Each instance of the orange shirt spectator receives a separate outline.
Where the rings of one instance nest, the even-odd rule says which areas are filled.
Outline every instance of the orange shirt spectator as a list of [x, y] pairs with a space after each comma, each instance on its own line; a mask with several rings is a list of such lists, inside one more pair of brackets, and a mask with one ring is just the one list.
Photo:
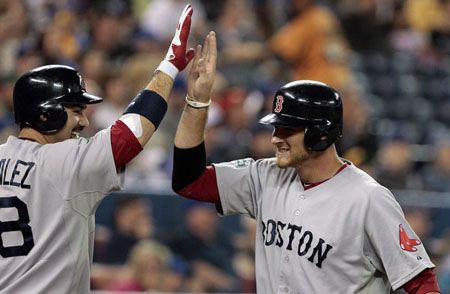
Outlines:
[[342, 33], [338, 19], [330, 10], [323, 6], [314, 3], [314, 1], [307, 1], [310, 3], [298, 10], [296, 16], [279, 30], [270, 40], [271, 49], [279, 56], [292, 65], [293, 73], [292, 79], [303, 79], [320, 80], [336, 88], [342, 89], [349, 82], [350, 71], [346, 61], [349, 50], [348, 45]]

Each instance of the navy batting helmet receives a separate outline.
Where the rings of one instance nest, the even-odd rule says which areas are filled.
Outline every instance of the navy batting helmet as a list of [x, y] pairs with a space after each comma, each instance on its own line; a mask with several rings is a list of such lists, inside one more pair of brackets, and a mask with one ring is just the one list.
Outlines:
[[299, 80], [287, 84], [281, 87], [277, 92], [274, 97], [272, 113], [262, 118], [260, 122], [264, 124], [270, 124], [274, 126], [289, 127], [305, 127], [305, 144], [308, 149], [315, 151], [322, 151], [342, 137], [343, 115], [343, 108], [342, 101], [338, 92], [329, 86], [320, 82], [308, 80]]
[[71, 67], [62, 65], [47, 65], [31, 70], [20, 77], [15, 84], [13, 94], [15, 122], [22, 127], [31, 127], [43, 133], [53, 133], [63, 128], [67, 120], [67, 114], [64, 108], [64, 104], [78, 104], [82, 105], [102, 102], [102, 98], [92, 95], [86, 93], [84, 82], [78, 71]]

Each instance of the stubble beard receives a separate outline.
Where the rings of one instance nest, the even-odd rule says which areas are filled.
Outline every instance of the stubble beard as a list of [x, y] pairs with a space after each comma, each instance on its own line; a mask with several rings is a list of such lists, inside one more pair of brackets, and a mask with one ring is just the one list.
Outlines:
[[276, 163], [278, 167], [282, 169], [290, 167], [295, 167], [293, 168], [301, 167], [306, 160], [310, 157], [310, 155], [307, 151], [294, 158], [293, 159], [291, 155], [287, 156], [289, 157], [276, 155]]

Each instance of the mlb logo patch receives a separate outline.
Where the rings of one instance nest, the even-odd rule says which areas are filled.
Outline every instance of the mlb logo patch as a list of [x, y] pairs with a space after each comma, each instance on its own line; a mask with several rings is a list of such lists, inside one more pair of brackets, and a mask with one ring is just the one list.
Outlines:
[[240, 168], [246, 167], [246, 166], [250, 165], [250, 164], [253, 160], [250, 158], [245, 158], [247, 159], [243, 159], [235, 160], [234, 163], [235, 167]]

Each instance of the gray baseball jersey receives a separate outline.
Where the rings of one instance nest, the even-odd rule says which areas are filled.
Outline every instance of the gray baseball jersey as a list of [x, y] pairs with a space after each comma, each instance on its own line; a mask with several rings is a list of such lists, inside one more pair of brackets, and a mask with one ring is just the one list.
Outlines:
[[434, 267], [420, 241], [408, 224], [400, 207], [389, 190], [380, 185], [367, 174], [353, 165], [348, 166], [332, 178], [312, 188], [305, 190], [294, 168], [279, 169], [274, 158], [255, 161], [251, 159], [243, 159], [227, 163], [215, 164], [219, 192], [224, 215], [236, 213], [247, 215], [257, 220], [256, 246], [256, 276], [258, 293], [390, 293], [403, 285], [426, 268]]
[[9, 137], [6, 143], [0, 146], [0, 273], [0, 293], [89, 293], [90, 265], [92, 260], [95, 211], [100, 202], [107, 193], [121, 188], [123, 177], [116, 172], [110, 141], [110, 129], [99, 132], [92, 138], [71, 139], [59, 143], [43, 145], [30, 141]]

